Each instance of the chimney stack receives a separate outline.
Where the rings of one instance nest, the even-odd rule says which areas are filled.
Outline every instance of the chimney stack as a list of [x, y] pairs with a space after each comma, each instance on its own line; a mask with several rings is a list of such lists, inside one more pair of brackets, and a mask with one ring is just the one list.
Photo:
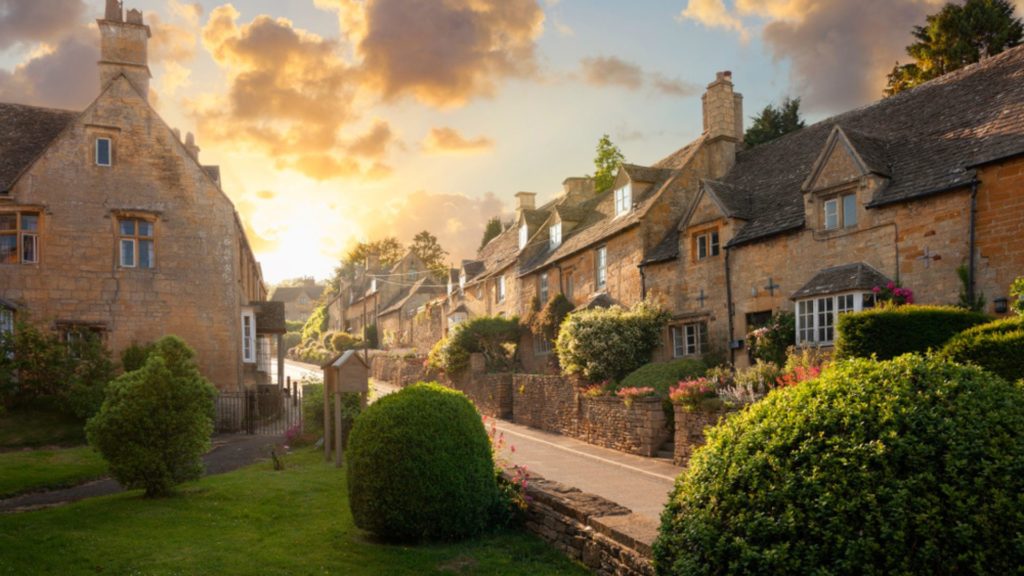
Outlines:
[[568, 177], [563, 182], [563, 189], [567, 204], [572, 205], [576, 205], [594, 196], [595, 188], [593, 178], [583, 177]]
[[129, 10], [125, 19], [122, 2], [115, 0], [107, 0], [105, 17], [97, 22], [101, 35], [100, 58], [99, 65], [100, 71], [101, 89], [105, 89], [112, 81], [123, 75], [130, 81], [143, 98], [148, 99], [149, 85], [152, 76], [148, 63], [148, 41], [151, 36], [150, 28], [145, 24], [142, 12], [134, 9]]
[[713, 163], [712, 178], [722, 177], [734, 164], [736, 154], [744, 136], [742, 95], [735, 92], [730, 71], [717, 72], [715, 81], [708, 85], [705, 93], [702, 98], [704, 135], [709, 146], [713, 146], [712, 153]]
[[195, 140], [193, 133], [189, 132], [186, 135], [184, 146], [189, 154], [198, 162], [199, 156], [200, 148], [196, 145]]
[[536, 194], [528, 192], [520, 192], [515, 195], [516, 201], [516, 212], [519, 213], [525, 210], [535, 210], [535, 202]]

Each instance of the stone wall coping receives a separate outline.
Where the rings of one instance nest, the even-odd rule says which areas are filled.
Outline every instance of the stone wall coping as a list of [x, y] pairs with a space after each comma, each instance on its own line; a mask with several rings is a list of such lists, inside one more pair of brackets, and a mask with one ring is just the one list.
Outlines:
[[632, 514], [631, 510], [599, 496], [583, 492], [576, 488], [536, 476], [530, 475], [526, 491], [527, 495], [536, 502], [547, 505], [554, 510], [585, 525], [593, 518], [613, 516], [622, 516]]
[[[624, 403], [625, 399], [615, 396], [584, 396], [583, 398], [589, 401], [608, 403]], [[649, 397], [637, 398], [633, 400], [632, 404], [637, 405], [656, 405], [660, 406], [662, 403], [662, 399], [655, 396], [653, 397]]]
[[618, 543], [631, 548], [649, 558], [653, 555], [652, 546], [658, 535], [659, 523], [653, 520], [633, 513], [632, 514], [592, 518], [589, 524], [595, 531]]

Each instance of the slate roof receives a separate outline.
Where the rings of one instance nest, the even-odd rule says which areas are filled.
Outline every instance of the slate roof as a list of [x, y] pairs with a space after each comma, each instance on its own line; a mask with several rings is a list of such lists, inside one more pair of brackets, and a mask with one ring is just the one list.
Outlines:
[[862, 290], [867, 291], [876, 286], [883, 286], [891, 280], [871, 266], [863, 263], [857, 263], [828, 268], [819, 272], [807, 283], [790, 297], [794, 300], [820, 295]]
[[44, 151], [51, 142], [78, 116], [78, 112], [43, 108], [5, 103], [0, 103], [0, 194], [9, 191], [17, 179]]
[[730, 247], [804, 226], [804, 208], [801, 187], [836, 124], [842, 128], [870, 169], [888, 174], [892, 180], [878, 192], [868, 207], [882, 206], [967, 186], [976, 178], [971, 167], [1024, 152], [1024, 46], [1018, 47], [869, 106], [841, 114], [770, 142], [738, 153], [735, 165], [721, 181], [753, 193], [748, 212], [756, 217], [747, 223], [730, 242]]
[[463, 261], [462, 268], [466, 274], [467, 282], [471, 281], [484, 271], [484, 262], [479, 260], [474, 260], [472, 261]]
[[276, 288], [270, 298], [271, 301], [284, 302], [291, 302], [298, 298], [300, 294], [305, 293], [308, 298], [312, 300], [317, 300], [324, 291], [325, 287], [321, 285], [304, 285], [300, 286], [281, 286]]
[[519, 252], [518, 239], [518, 230], [514, 228], [509, 228], [490, 241], [477, 255], [482, 265], [482, 269], [471, 281], [467, 280], [467, 285], [486, 279], [504, 270], [510, 265], [515, 263]]
[[401, 293], [387, 305], [383, 309], [379, 315], [384, 315], [399, 311], [417, 294], [423, 292], [429, 294], [442, 294], [446, 292], [446, 287], [442, 287], [432, 284], [426, 284], [434, 279], [430, 274], [421, 278], [405, 291]]

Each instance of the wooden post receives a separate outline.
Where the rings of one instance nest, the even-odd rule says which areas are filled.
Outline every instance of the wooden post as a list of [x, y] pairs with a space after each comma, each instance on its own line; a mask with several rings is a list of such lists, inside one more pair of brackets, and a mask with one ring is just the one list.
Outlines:
[[325, 375], [323, 387], [323, 398], [324, 408], [323, 431], [324, 453], [325, 461], [330, 461], [330, 446], [331, 442], [330, 427], [330, 392], [331, 388], [330, 383], [330, 372]]
[[335, 441], [335, 467], [341, 467], [343, 463], [342, 427], [342, 421], [341, 400], [340, 393], [336, 393], [334, 396], [335, 427], [334, 431]]

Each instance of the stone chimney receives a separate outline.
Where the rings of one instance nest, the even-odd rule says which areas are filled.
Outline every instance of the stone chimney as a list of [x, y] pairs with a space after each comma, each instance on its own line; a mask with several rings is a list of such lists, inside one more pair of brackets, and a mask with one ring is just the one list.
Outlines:
[[724, 71], [716, 73], [716, 80], [710, 84], [702, 98], [704, 134], [706, 138], [706, 144], [711, 148], [712, 168], [712, 179], [724, 176], [735, 162], [735, 156], [744, 137], [742, 95], [733, 91], [732, 72]]
[[576, 205], [594, 196], [595, 188], [593, 179], [585, 177], [568, 177], [563, 182], [563, 189], [566, 200], [569, 205]]
[[520, 192], [515, 195], [516, 201], [516, 207], [515, 207], [517, 214], [525, 210], [531, 210], [535, 209], [535, 202], [536, 194], [528, 192]]
[[380, 259], [379, 254], [373, 253], [367, 255], [365, 265], [365, 271], [370, 272], [377, 271], [380, 266]]
[[151, 36], [150, 28], [145, 25], [142, 12], [135, 10], [129, 10], [125, 18], [122, 2], [115, 0], [107, 0], [105, 17], [97, 21], [101, 35], [101, 58], [99, 62], [101, 89], [105, 89], [113, 80], [122, 75], [126, 76], [144, 98], [148, 99], [149, 85], [152, 76], [148, 64], [148, 41]]
[[200, 149], [196, 144], [194, 135], [190, 131], [186, 135], [184, 146], [189, 154], [197, 161], [198, 161]]

